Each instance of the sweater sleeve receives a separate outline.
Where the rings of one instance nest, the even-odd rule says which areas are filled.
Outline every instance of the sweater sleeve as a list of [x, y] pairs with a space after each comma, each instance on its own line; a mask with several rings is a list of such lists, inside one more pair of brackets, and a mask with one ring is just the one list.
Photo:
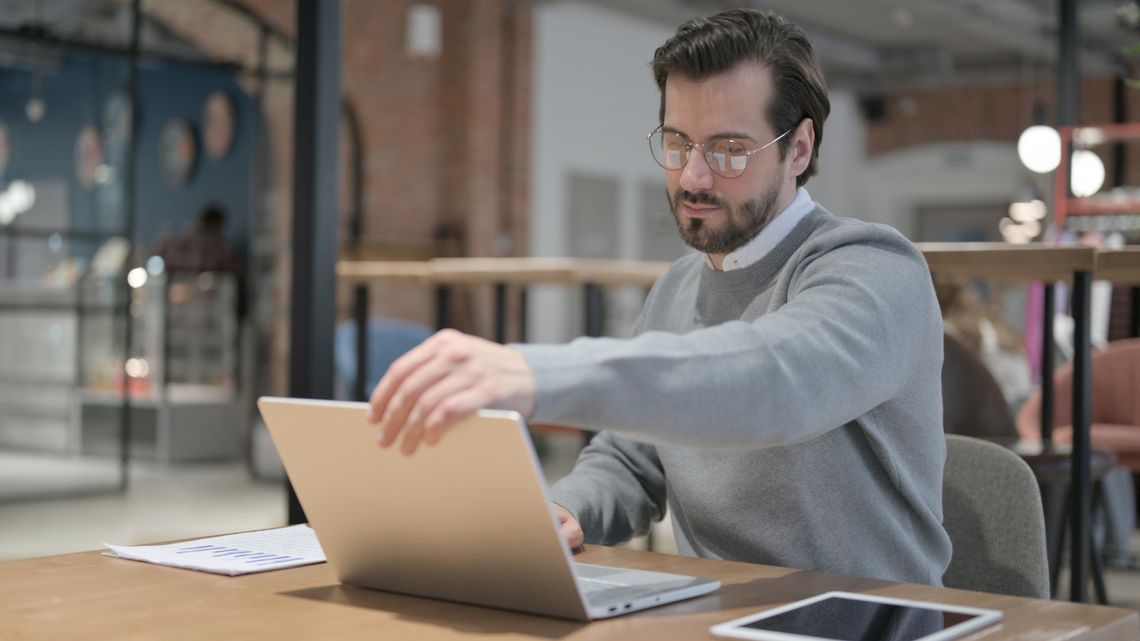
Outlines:
[[750, 322], [733, 321], [681, 334], [650, 331], [631, 339], [579, 339], [562, 346], [519, 345], [535, 374], [538, 392], [534, 420], [608, 430], [645, 441], [695, 447], [723, 449], [785, 445], [807, 440], [854, 420], [896, 395], [922, 363], [930, 360], [930, 345], [940, 345], [941, 322], [925, 260], [905, 239], [888, 237], [869, 242], [851, 242], [808, 254], [793, 268], [785, 305]]
[[608, 433], [601, 433], [583, 450], [572, 473], [555, 484], [551, 490], [552, 500], [567, 509], [581, 523], [587, 544], [617, 545], [648, 531], [650, 524], [664, 516], [666, 502], [666, 489], [664, 473], [654, 445], [637, 442]]

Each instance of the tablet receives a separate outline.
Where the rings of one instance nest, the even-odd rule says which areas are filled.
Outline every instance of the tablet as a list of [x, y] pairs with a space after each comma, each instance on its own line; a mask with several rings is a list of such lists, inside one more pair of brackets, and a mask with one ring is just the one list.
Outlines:
[[711, 634], [719, 638], [767, 641], [945, 641], [959, 637], [1000, 621], [1003, 614], [999, 611], [844, 592], [830, 592], [720, 624], [710, 627]]

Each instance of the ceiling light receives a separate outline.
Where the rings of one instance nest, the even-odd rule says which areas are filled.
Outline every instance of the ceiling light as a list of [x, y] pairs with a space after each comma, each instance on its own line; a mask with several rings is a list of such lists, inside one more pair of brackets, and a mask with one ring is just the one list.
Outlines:
[[128, 272], [127, 280], [130, 287], [136, 289], [143, 287], [147, 281], [147, 271], [141, 267], [136, 267]]
[[1071, 163], [1071, 189], [1074, 196], [1079, 197], [1089, 197], [1096, 193], [1103, 186], [1105, 179], [1105, 168], [1103, 162], [1092, 150], [1078, 150], [1073, 152]]
[[1051, 127], [1043, 125], [1035, 125], [1026, 129], [1019, 138], [1017, 146], [1019, 158], [1025, 167], [1036, 173], [1047, 173], [1056, 169], [1060, 163], [1061, 157], [1061, 141], [1059, 133]]
[[1046, 206], [1044, 202], [1040, 200], [1013, 202], [1009, 207], [1009, 217], [1019, 223], [1026, 223], [1032, 221], [1040, 221], [1046, 216]]

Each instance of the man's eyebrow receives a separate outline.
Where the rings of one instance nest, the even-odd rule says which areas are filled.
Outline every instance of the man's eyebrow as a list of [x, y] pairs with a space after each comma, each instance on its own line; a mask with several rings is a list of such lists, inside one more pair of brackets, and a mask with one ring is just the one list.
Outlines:
[[715, 138], [723, 138], [742, 139], [755, 140], [750, 134], [737, 131], [725, 131], [715, 133], [709, 137], [710, 139]]
[[[709, 136], [709, 139], [722, 138], [757, 140], [749, 134], [739, 131], [722, 131]], [[674, 127], [664, 125], [660, 128], [664, 132], [675, 133], [691, 139], [689, 135], [681, 131]]]

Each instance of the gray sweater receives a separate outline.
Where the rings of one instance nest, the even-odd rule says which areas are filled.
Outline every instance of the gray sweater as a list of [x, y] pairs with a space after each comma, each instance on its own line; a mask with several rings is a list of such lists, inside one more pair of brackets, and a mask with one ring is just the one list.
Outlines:
[[918, 250], [892, 228], [835, 217], [818, 207], [760, 262], [733, 272], [715, 272], [696, 254], [678, 260], [652, 289], [632, 339], [579, 339], [562, 346], [519, 345], [535, 374], [538, 394], [533, 420], [603, 430], [582, 453], [572, 474], [552, 487], [552, 498], [577, 517], [590, 543], [617, 544], [645, 531], [670, 508], [681, 553], [876, 578], [940, 585], [952, 548], [942, 524], [941, 488], [945, 451], [941, 412], [942, 325], [927, 266]]

